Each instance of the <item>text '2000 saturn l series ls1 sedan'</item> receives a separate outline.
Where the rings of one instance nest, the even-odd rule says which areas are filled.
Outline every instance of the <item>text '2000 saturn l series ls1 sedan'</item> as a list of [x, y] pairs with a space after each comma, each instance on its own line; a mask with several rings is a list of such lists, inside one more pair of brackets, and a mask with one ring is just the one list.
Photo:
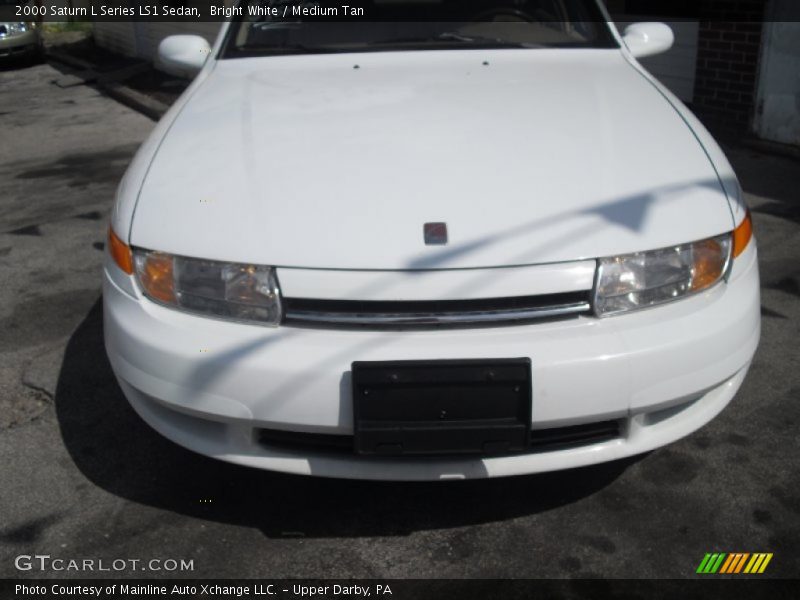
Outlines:
[[214, 47], [194, 36], [168, 37], [160, 46], [160, 61], [171, 71], [197, 72], [197, 78], [140, 149], [119, 187], [110, 229], [104, 284], [105, 344], [123, 393], [143, 419], [164, 436], [194, 451], [238, 464], [299, 474], [368, 479], [429, 480], [505, 476], [576, 467], [639, 454], [675, 441], [708, 423], [732, 400], [751, 363], [760, 335], [759, 280], [751, 222], [736, 178], [722, 151], [692, 114], [641, 67], [636, 58], [666, 50], [674, 39], [667, 25], [640, 22], [619, 34], [596, 1], [376, 0], [365, 5], [375, 21], [273, 20], [243, 16], [225, 25]]

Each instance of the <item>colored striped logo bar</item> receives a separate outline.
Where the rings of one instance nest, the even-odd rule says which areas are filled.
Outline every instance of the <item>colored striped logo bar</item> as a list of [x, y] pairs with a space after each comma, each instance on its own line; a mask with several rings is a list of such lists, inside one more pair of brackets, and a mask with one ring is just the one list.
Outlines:
[[696, 572], [699, 574], [763, 574], [767, 566], [773, 557], [773, 553], [706, 553]]

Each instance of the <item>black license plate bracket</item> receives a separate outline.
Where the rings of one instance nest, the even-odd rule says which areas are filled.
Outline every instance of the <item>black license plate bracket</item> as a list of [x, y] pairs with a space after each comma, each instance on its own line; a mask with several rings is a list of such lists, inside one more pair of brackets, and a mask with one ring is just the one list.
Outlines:
[[429, 360], [403, 361], [357, 362], [352, 363], [352, 377], [354, 428], [354, 449], [358, 454], [391, 456], [476, 454], [487, 455], [522, 452], [528, 449], [530, 442], [532, 391], [530, 358], [514, 358], [509, 359]]

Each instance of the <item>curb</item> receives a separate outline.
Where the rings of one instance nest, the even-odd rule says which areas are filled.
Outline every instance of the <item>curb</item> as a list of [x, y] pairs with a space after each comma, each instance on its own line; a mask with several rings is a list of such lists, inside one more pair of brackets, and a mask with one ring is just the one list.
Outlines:
[[796, 161], [800, 160], [800, 147], [798, 147], [756, 138], [748, 137], [741, 141], [740, 144], [745, 147], [762, 153], [785, 158], [792, 159]]
[[84, 60], [60, 51], [47, 48], [45, 50], [45, 55], [48, 57], [72, 67], [83, 70], [90, 71], [94, 71], [94, 65]]
[[[46, 50], [47, 57], [82, 71], [84, 73], [76, 73], [75, 78], [81, 80], [85, 84], [91, 83], [110, 97], [156, 121], [160, 119], [169, 109], [169, 105], [166, 104], [113, 80], [114, 76], [110, 73], [101, 75], [95, 72], [93, 64], [57, 50]], [[121, 69], [129, 74], [134, 74], [141, 68], [139, 64]]]
[[169, 106], [142, 93], [119, 83], [109, 82], [106, 83], [98, 82], [97, 86], [102, 90], [110, 97], [156, 121], [160, 119], [168, 110]]

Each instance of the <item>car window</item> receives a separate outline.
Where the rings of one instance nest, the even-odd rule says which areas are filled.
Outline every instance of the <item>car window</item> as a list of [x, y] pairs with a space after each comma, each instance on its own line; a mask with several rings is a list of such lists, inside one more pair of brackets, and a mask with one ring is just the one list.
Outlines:
[[364, 10], [362, 15], [343, 14], [341, 6], [334, 12], [326, 12], [330, 5], [317, 2], [298, 3], [294, 0], [246, 0], [241, 3], [243, 13], [232, 23], [222, 57], [234, 57], [267, 54], [282, 54], [478, 48], [618, 47], [594, 0], [368, 0], [357, 4]]

